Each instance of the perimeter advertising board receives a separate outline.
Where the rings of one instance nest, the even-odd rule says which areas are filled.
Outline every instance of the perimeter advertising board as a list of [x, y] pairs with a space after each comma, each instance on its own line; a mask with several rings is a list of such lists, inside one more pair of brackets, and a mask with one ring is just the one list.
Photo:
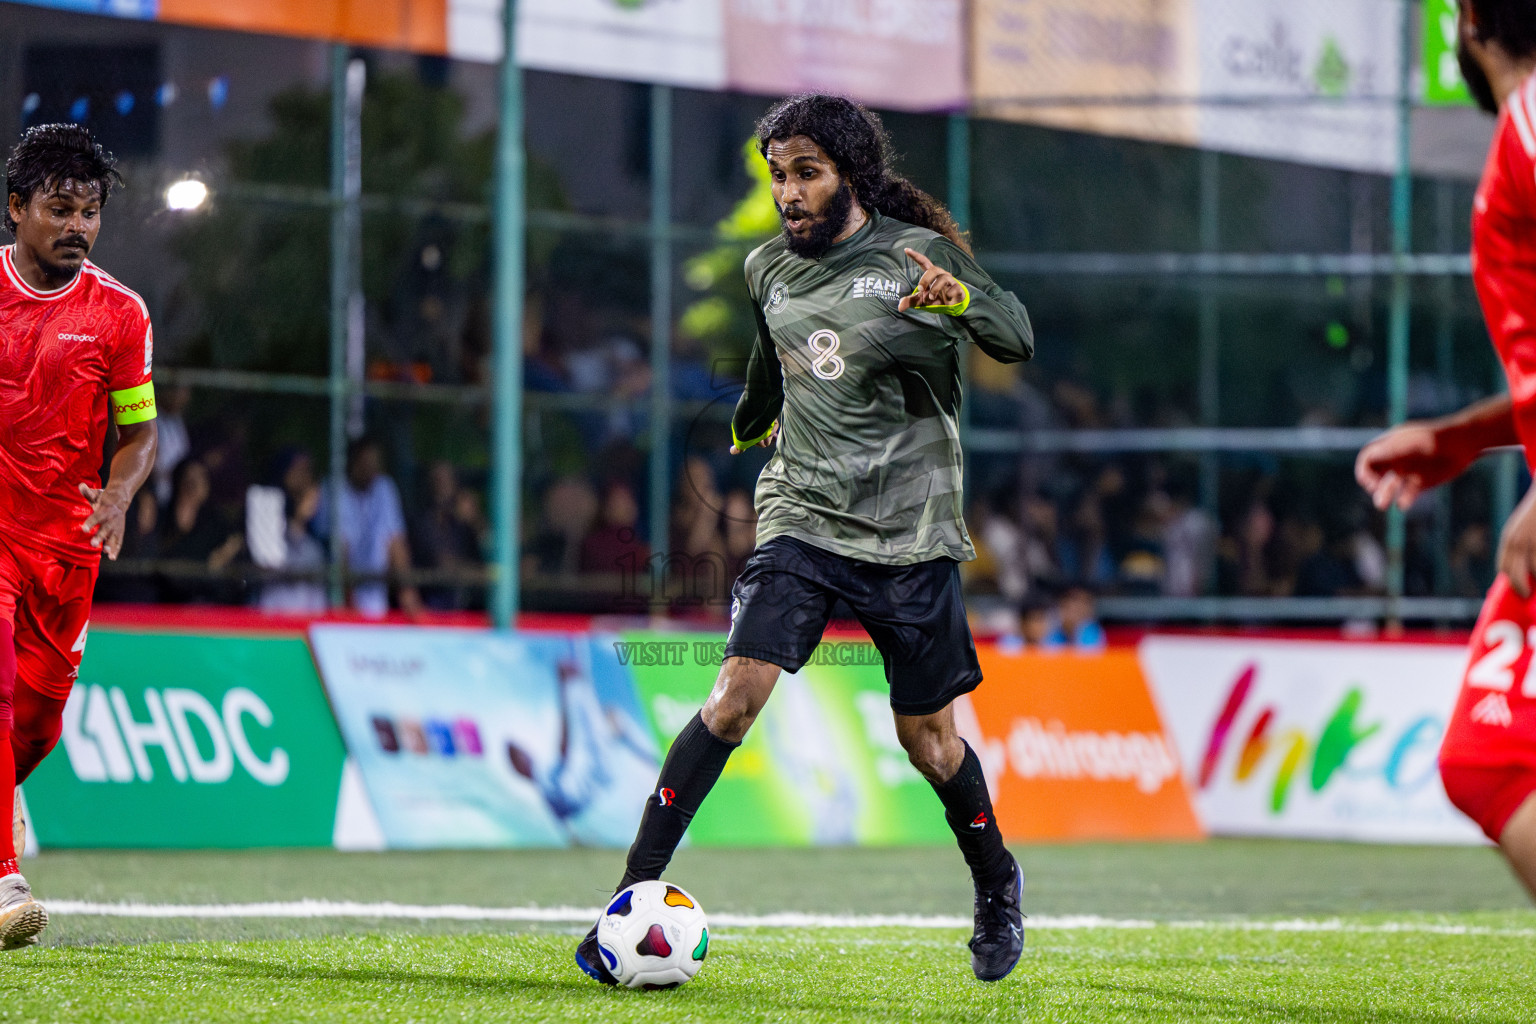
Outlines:
[[[524, 67], [709, 89], [721, 88], [725, 82], [723, 0], [518, 0], [518, 63]], [[483, 55], [470, 52], [456, 34], [455, 56], [499, 60], [501, 45]], [[486, 18], [486, 28], [499, 30], [501, 14], [497, 3], [493, 18]], [[478, 34], [480, 39], [498, 39], [499, 31]]]
[[611, 638], [585, 634], [505, 634], [481, 630], [333, 625], [315, 625], [310, 639], [344, 739], [358, 766], [385, 844], [392, 848], [620, 846], [629, 844], [658, 769], [656, 750], [627, 673], [615, 655]]
[[1205, 834], [1189, 800], [1174, 742], [1165, 732], [1134, 653], [1122, 650], [1087, 656], [1070, 653], [1008, 654], [988, 644], [978, 650], [986, 681], [967, 701], [975, 709], [960, 708], [962, 729], [986, 767], [999, 825], [1010, 839], [1038, 840], [1129, 839], [1193, 839]]
[[1177, 745], [1200, 814], [1210, 832], [1390, 842], [1481, 843], [1480, 831], [1450, 805], [1439, 782], [1436, 755], [1468, 655], [1459, 646], [1150, 637], [1139, 647], [1142, 665]]
[[967, 106], [969, 95], [965, 64], [965, 7], [961, 0], [844, 0], [834, 4], [802, 0], [725, 0], [726, 83], [730, 89], [778, 96], [803, 92], [831, 92], [883, 107], [916, 110], [958, 110]]
[[1203, 146], [1237, 153], [1382, 173], [1394, 171], [1397, 161], [1397, 97], [1401, 53], [1397, 31], [1403, 8], [1398, 0], [1198, 0], [1200, 94], [1222, 99], [1200, 107], [1199, 140]]
[[[882, 665], [872, 644], [838, 641], [822, 643], [810, 663], [797, 673], [781, 675], [770, 700], [689, 828], [689, 840], [700, 845], [789, 845], [943, 843], [954, 841], [932, 788], [912, 769], [896, 736]], [[701, 707], [718, 674], [725, 640], [721, 634], [627, 633], [618, 648], [621, 659], [629, 663], [659, 744], [666, 745]]]
[[100, 630], [90, 635], [78, 680], [66, 705], [60, 744], [24, 784], [39, 844], [44, 847], [177, 847], [330, 846], [334, 838], [345, 755], [303, 639], [122, 633]]
[[1470, 105], [1472, 100], [1460, 70], [1457, 57], [1458, 31], [1458, 0], [1424, 0], [1423, 42], [1424, 46], [1423, 64], [1425, 81], [1424, 100], [1428, 105]]
[[187, 24], [217, 29], [344, 40], [355, 44], [442, 54], [447, 52], [448, 5], [462, 0], [393, 0], [387, 3], [357, 3], [344, 0], [19, 0], [24, 3], [82, 13]]
[[1194, 12], [1187, 0], [975, 0], [972, 24], [973, 97], [976, 110], [984, 115], [1078, 130], [1192, 145], [1199, 135], [1195, 108], [1187, 103], [1115, 103], [1134, 97], [1190, 97], [1200, 92]]
[[[979, 651], [986, 680], [976, 692], [956, 702], [957, 723], [984, 763], [1000, 828], [1009, 839], [1190, 838], [1202, 835], [1182, 782], [1172, 742], [1164, 733], [1133, 655], [1009, 657], [986, 645]], [[801, 672], [781, 675], [773, 696], [690, 828], [691, 841], [706, 845], [950, 843], [953, 839], [931, 787], [909, 764], [896, 734], [879, 652], [868, 642], [825, 641]], [[627, 656], [661, 745], [669, 742], [703, 704], [718, 672], [724, 641], [717, 635], [626, 634]]]
[[1395, 106], [1400, 64], [1398, 0], [1057, 0], [976, 0], [972, 31], [974, 103], [983, 115], [1280, 159], [1380, 172], [1391, 172], [1396, 161]]

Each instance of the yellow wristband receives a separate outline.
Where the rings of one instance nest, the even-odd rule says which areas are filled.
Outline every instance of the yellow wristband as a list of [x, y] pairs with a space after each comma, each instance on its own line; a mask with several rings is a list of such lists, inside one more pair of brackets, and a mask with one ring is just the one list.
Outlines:
[[135, 387], [109, 393], [114, 420], [117, 425], [130, 425], [155, 419], [157, 415], [155, 396], [152, 381]]
[[738, 450], [744, 451], [748, 448], [759, 444], [765, 439], [771, 435], [773, 431], [777, 426], [777, 420], [775, 420], [765, 432], [753, 440], [747, 441], [743, 441], [737, 437], [733, 423], [731, 429], [733, 444]]
[[[963, 298], [959, 303], [944, 305], [915, 306], [910, 308], [919, 311], [937, 313], [952, 316], [964, 315], [969, 306], [971, 298], [969, 290], [965, 284], [957, 280], [957, 284], [962, 288]], [[917, 294], [918, 289], [914, 288], [913, 295]]]

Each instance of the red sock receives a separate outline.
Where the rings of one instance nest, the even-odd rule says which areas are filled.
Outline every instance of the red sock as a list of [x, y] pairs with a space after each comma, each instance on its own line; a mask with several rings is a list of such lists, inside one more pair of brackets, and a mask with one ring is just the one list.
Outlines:
[[15, 850], [11, 825], [15, 809], [15, 763], [10, 755], [11, 745], [11, 731], [7, 722], [0, 730], [0, 876], [18, 872], [17, 861], [21, 851]]
[[40, 762], [51, 752], [61, 736], [64, 701], [46, 695], [22, 683], [14, 688], [14, 727], [9, 743], [14, 762], [15, 784], [23, 783]]
[[11, 825], [14, 814], [16, 780], [14, 759], [11, 752], [11, 738], [13, 719], [12, 699], [16, 678], [16, 660], [13, 628], [10, 622], [0, 622], [0, 876], [19, 872], [17, 861], [20, 851], [15, 850]]

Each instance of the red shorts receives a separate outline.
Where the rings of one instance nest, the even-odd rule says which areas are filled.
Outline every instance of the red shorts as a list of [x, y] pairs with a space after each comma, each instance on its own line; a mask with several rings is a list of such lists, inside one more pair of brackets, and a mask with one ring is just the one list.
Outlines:
[[1441, 763], [1441, 776], [1447, 795], [1455, 806], [1477, 823], [1491, 840], [1498, 842], [1509, 819], [1536, 790], [1536, 765], [1472, 765], [1452, 763]]
[[70, 564], [52, 555], [23, 547], [0, 535], [0, 620], [13, 626], [18, 681], [55, 700], [67, 700], [76, 677], [86, 642], [93, 592], [100, 566]]
[[1536, 599], [1526, 600], [1517, 596], [1501, 575], [1490, 590], [1471, 639], [1469, 657], [1457, 703], [1449, 720], [1440, 752], [1441, 775], [1452, 802], [1469, 815], [1496, 841], [1509, 817], [1536, 788], [1536, 658]]

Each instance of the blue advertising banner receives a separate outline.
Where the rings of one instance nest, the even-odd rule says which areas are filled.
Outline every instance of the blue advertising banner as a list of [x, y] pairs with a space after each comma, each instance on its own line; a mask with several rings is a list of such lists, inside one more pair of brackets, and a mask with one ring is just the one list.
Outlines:
[[628, 846], [658, 768], [657, 751], [628, 671], [618, 661], [612, 636], [553, 634], [511, 635], [480, 630], [318, 625], [311, 628], [312, 647], [344, 739], [357, 764], [387, 844], [390, 848]]
[[106, 15], [147, 20], [156, 18], [158, 11], [158, 0], [15, 0], [17, 2], [35, 6], [60, 9], [80, 13]]

